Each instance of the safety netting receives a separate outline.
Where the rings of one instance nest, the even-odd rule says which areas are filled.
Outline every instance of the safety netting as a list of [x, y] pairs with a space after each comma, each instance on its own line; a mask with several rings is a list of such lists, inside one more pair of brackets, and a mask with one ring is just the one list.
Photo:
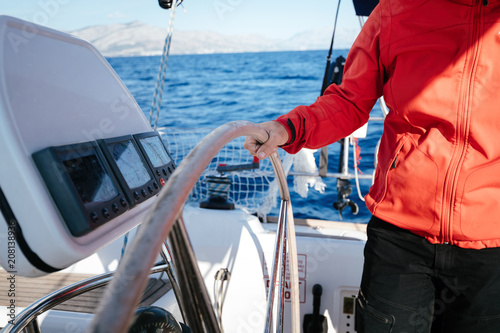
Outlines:
[[[235, 207], [246, 211], [251, 214], [255, 214], [261, 217], [266, 216], [277, 205], [279, 193], [274, 171], [269, 159], [260, 161], [258, 168], [245, 170], [222, 172], [217, 171], [219, 166], [230, 166], [251, 165], [254, 161], [253, 156], [243, 148], [244, 137], [239, 137], [227, 144], [211, 161], [190, 193], [188, 202], [206, 202], [214, 192], [214, 179], [221, 178], [230, 179], [227, 190], [227, 198], [228, 202], [234, 203]], [[159, 128], [158, 130], [167, 146], [170, 153], [178, 166], [184, 158], [212, 129], [208, 128], [193, 129], [171, 128]], [[294, 157], [281, 150], [279, 154], [286, 174], [290, 170]]]

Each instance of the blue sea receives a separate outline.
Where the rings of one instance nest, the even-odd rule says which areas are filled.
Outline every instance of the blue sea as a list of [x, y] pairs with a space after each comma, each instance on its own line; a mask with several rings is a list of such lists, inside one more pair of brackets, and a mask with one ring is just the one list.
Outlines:
[[[184, 128], [215, 128], [227, 122], [235, 120], [248, 120], [256, 123], [273, 119], [299, 105], [305, 105], [313, 103], [320, 93], [326, 62], [327, 51], [294, 51], [283, 52], [194, 55], [173, 55], [169, 57], [162, 103], [162, 114], [157, 126], [175, 129]], [[157, 56], [149, 57], [133, 57], [109, 58], [108, 60], [135, 98], [147, 117], [149, 116], [161, 58]], [[327, 186], [324, 195], [311, 188], [306, 199], [292, 193], [292, 200], [295, 217], [331, 220], [340, 220], [339, 213], [331, 205], [337, 200], [336, 179], [324, 179]], [[365, 175], [373, 172], [374, 151], [382, 130], [382, 123], [376, 123], [369, 126], [367, 138], [359, 141], [361, 149], [361, 161], [359, 168]], [[343, 211], [343, 221], [368, 222], [370, 215], [363, 202], [359, 199], [354, 181], [351, 182], [353, 192], [349, 198], [358, 204], [360, 211], [356, 216], [348, 208]], [[339, 143], [330, 145], [329, 172], [337, 172], [338, 167]], [[360, 180], [362, 196], [366, 194], [371, 184], [371, 180]], [[340, 55], [346, 56], [349, 50], [336, 50], [333, 55], [333, 59]], [[371, 114], [375, 116], [382, 116], [378, 103]], [[293, 189], [293, 180], [288, 184]], [[353, 162], [350, 158], [351, 173]]]

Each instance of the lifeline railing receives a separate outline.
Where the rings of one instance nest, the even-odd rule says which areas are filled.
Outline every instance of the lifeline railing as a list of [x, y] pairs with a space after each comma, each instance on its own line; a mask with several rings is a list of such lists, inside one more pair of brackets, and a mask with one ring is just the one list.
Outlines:
[[[221, 126], [205, 137], [189, 154], [181, 163], [160, 193], [158, 199], [139, 230], [119, 266], [114, 278], [111, 282], [91, 324], [90, 332], [110, 333], [117, 332], [126, 332], [132, 318], [135, 305], [146, 285], [148, 272], [170, 231], [179, 230], [182, 241], [190, 253], [177, 264], [176, 270], [188, 262], [197, 284], [197, 291], [203, 294], [193, 302], [182, 302], [186, 304], [199, 303], [206, 311], [195, 318], [188, 320], [187, 325], [194, 325], [190, 320], [198, 320], [201, 328], [195, 332], [220, 332], [215, 316], [195, 260], [189, 241], [185, 236], [185, 227], [181, 217], [183, 206], [192, 188], [203, 171], [213, 158], [227, 143], [240, 136], [253, 136], [263, 143], [268, 139], [268, 134], [255, 124], [244, 121], [234, 121]], [[285, 262], [288, 257], [290, 264], [290, 272], [292, 305], [292, 333], [298, 333], [300, 329], [300, 322], [298, 288], [298, 275], [295, 236], [289, 193], [284, 172], [277, 154], [274, 154], [271, 159], [279, 186], [282, 200], [272, 272], [268, 297], [268, 307], [265, 332], [271, 332], [273, 325], [273, 307], [275, 288], [277, 277], [277, 265], [281, 264], [279, 283], [280, 296], [276, 331], [283, 332], [284, 308]], [[177, 283], [193, 283], [193, 280], [183, 281]], [[128, 292], [118, 292], [125, 289]], [[197, 292], [191, 292], [192, 297]]]

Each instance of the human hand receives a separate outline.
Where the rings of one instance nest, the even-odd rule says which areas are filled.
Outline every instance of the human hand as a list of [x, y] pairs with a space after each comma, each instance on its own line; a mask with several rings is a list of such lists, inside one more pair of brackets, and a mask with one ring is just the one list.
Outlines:
[[271, 121], [262, 123], [256, 125], [262, 128], [268, 134], [268, 138], [266, 142], [262, 143], [255, 138], [251, 136], [247, 136], [244, 143], [243, 147], [249, 151], [253, 156], [256, 156], [260, 159], [264, 159], [274, 153], [278, 150], [278, 146], [285, 144], [288, 140], [288, 133], [284, 126], [280, 123], [275, 121]]

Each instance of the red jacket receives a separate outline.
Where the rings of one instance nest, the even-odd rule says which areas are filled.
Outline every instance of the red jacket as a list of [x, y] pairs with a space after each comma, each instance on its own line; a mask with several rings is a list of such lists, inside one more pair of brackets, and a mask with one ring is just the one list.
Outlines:
[[365, 123], [376, 100], [383, 94], [390, 111], [385, 120], [374, 184], [366, 197], [367, 207], [375, 216], [425, 237], [432, 243], [449, 243], [465, 248], [500, 247], [500, 144], [498, 135], [500, 131], [500, 0], [382, 0], [372, 13], [350, 51], [346, 63], [343, 82], [340, 86], [331, 85], [323, 96], [310, 106], [300, 106], [276, 120], [286, 126], [291, 140], [283, 147], [292, 154], [303, 147], [317, 148], [334, 142], [348, 135]]

